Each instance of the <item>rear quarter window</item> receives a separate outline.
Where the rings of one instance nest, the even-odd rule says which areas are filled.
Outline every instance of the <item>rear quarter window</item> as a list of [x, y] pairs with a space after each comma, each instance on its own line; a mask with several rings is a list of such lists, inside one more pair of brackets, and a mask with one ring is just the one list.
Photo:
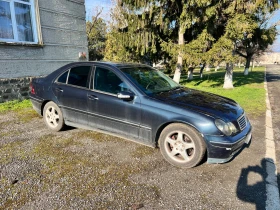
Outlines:
[[57, 82], [62, 83], [66, 84], [65, 83], [67, 82], [67, 78], [69, 70], [67, 71], [60, 76], [57, 80]]

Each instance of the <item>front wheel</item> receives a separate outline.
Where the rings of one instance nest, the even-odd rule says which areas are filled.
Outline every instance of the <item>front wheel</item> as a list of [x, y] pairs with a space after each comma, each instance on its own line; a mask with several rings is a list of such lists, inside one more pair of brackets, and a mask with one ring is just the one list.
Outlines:
[[171, 164], [178, 167], [185, 168], [190, 168], [195, 166], [200, 163], [204, 156], [206, 151], [206, 146], [204, 141], [199, 133], [193, 128], [184, 124], [179, 123], [169, 124], [166, 128], [164, 128], [159, 138], [159, 146], [162, 154], [165, 159]]
[[65, 125], [64, 122], [63, 116], [61, 111], [59, 107], [53, 102], [48, 102], [45, 106], [43, 112], [43, 116], [45, 124], [52, 130], [57, 131], [59, 131], [63, 129]]

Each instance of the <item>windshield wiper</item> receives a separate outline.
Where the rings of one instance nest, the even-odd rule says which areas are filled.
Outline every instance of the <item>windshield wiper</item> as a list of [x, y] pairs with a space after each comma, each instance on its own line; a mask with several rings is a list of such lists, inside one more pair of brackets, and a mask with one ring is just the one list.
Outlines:
[[181, 86], [178, 86], [173, 88], [165, 90], [164, 90], [157, 92], [157, 94], [161, 94], [165, 92], [170, 92], [181, 88]]

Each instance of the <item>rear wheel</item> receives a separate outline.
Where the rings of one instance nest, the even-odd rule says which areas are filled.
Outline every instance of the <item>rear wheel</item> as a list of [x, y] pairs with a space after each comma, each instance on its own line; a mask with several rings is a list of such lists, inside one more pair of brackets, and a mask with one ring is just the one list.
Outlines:
[[65, 125], [64, 122], [63, 116], [61, 111], [59, 107], [53, 102], [48, 102], [45, 106], [43, 112], [43, 116], [45, 124], [52, 130], [57, 131], [59, 131], [63, 129]]
[[200, 163], [204, 156], [206, 151], [206, 146], [204, 141], [199, 133], [193, 128], [184, 124], [175, 123], [167, 126], [162, 132], [159, 139], [159, 146], [162, 154], [165, 159], [170, 163], [175, 166], [185, 168], [190, 168], [195, 166]]

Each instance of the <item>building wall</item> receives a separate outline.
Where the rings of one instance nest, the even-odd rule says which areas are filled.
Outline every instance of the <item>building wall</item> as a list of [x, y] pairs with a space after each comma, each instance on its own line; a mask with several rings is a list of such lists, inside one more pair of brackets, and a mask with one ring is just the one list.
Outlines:
[[84, 0], [35, 0], [38, 5], [40, 24], [38, 27], [39, 33], [42, 37], [42, 42], [38, 44], [34, 45], [0, 43], [0, 79], [30, 77], [46, 75], [60, 67], [68, 63], [79, 60], [79, 52], [84, 52], [88, 55], [86, 31], [85, 10]]
[[0, 103], [7, 101], [16, 100], [14, 99], [21, 100], [28, 99], [29, 97], [29, 86], [32, 79], [32, 77], [26, 77], [24, 78], [4, 79], [0, 79]]

